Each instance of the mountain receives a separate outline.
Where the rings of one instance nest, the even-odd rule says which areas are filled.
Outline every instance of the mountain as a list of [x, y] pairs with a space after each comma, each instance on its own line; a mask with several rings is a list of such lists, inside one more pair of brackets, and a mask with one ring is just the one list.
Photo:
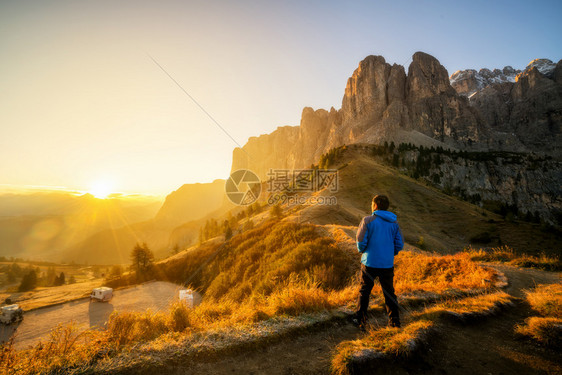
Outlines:
[[457, 94], [450, 84], [447, 71], [434, 57], [421, 52], [416, 52], [406, 74], [402, 66], [388, 64], [382, 56], [367, 56], [348, 80], [340, 110], [314, 110], [308, 107], [303, 110], [300, 126], [279, 128], [271, 134], [249, 139], [243, 150], [236, 148], [233, 153], [232, 170], [247, 168], [257, 173], [260, 177], [265, 178], [269, 168], [282, 168], [297, 169], [307, 167], [330, 149], [344, 144], [359, 143], [381, 143], [385, 140], [390, 141], [459, 148], [474, 147], [486, 148], [486, 138], [476, 112], [470, 107], [466, 98]]
[[225, 180], [218, 179], [210, 183], [205, 183], [185, 184], [178, 189], [167, 196], [164, 203], [156, 215], [155, 220], [168, 225], [177, 225], [204, 217], [209, 213], [219, 208], [223, 203], [226, 197], [225, 192]]
[[473, 94], [492, 84], [511, 82], [514, 83], [517, 75], [522, 71], [520, 70], [516, 70], [510, 66], [506, 66], [502, 70], [498, 69], [491, 70], [484, 68], [477, 71], [473, 69], [462, 70], [457, 71], [450, 76], [450, 81], [451, 85], [459, 94], [470, 98]]
[[558, 160], [562, 160], [562, 60], [554, 66], [549, 60], [539, 59], [530, 63], [527, 68], [516, 76], [515, 82], [495, 83], [485, 87], [471, 96], [470, 101], [471, 106], [479, 113], [482, 120], [490, 130], [492, 149], [497, 150], [524, 152], [533, 152], [538, 154], [551, 156]]
[[[461, 84], [460, 73], [450, 79], [447, 70], [433, 57], [422, 52], [416, 52], [406, 74], [403, 66], [388, 64], [382, 56], [367, 56], [348, 80], [340, 109], [318, 110], [303, 108], [300, 126], [283, 126], [271, 133], [250, 138], [244, 146], [233, 150], [232, 171], [239, 169], [250, 169], [266, 180], [271, 169], [298, 169], [307, 168], [331, 149], [347, 144], [362, 143], [371, 144], [394, 143], [472, 152], [513, 152], [540, 155], [528, 166], [530, 170], [553, 169], [554, 189], [546, 189], [538, 184], [528, 184], [526, 193], [515, 199], [518, 211], [524, 214], [537, 212], [536, 201], [525, 198], [541, 196], [545, 206], [540, 210], [542, 219], [556, 224], [562, 212], [562, 178], [557, 171], [561, 170], [562, 120], [562, 60], [552, 69], [553, 63], [543, 59], [533, 60], [525, 70], [512, 77], [517, 71], [506, 68], [483, 79], [488, 73], [482, 70], [472, 83]], [[484, 170], [482, 177], [484, 184], [491, 178], [502, 181], [514, 172], [507, 167], [494, 169], [494, 177]], [[511, 186], [505, 184], [501, 195], [514, 194], [517, 183]], [[464, 186], [452, 185], [448, 187], [453, 190]], [[476, 90], [469, 99], [466, 94], [472, 90]], [[549, 165], [542, 162], [553, 158]], [[534, 178], [531, 172], [527, 178]]]
[[[469, 97], [480, 91], [486, 87], [494, 84], [509, 83], [515, 83], [518, 76], [522, 71], [509, 66], [507, 66], [502, 69], [495, 69], [491, 70], [486, 68], [481, 69], [477, 71], [473, 69], [461, 70], [457, 71], [450, 76], [450, 82], [452, 87], [461, 95]], [[543, 75], [552, 79], [557, 64], [548, 59], [535, 59], [530, 62], [524, 70], [529, 72], [534, 66]]]

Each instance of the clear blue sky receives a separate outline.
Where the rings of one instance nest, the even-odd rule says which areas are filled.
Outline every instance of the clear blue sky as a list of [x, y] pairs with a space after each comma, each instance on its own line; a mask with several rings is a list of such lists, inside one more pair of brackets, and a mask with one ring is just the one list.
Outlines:
[[212, 123], [147, 56], [149, 52], [230, 134], [241, 145], [251, 136], [267, 133], [282, 125], [298, 125], [303, 107], [340, 108], [346, 81], [363, 57], [372, 54], [383, 55], [389, 63], [408, 64], [413, 53], [420, 50], [434, 55], [452, 73], [459, 69], [501, 68], [508, 65], [521, 69], [532, 59], [546, 57], [556, 62], [562, 58], [562, 1], [553, 1], [243, 1], [48, 1], [0, 1], [0, 184], [66, 186], [73, 189], [86, 189], [102, 180], [111, 182], [117, 191], [166, 193], [187, 182], [205, 182], [228, 176], [234, 142]]

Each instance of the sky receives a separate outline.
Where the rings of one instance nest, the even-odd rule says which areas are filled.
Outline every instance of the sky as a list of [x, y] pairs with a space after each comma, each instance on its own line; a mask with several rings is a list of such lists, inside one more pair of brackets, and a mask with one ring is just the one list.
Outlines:
[[387, 62], [408, 66], [415, 51], [424, 51], [436, 57], [451, 74], [458, 69], [503, 68], [506, 64], [522, 70], [533, 58], [548, 58], [557, 62], [562, 56], [562, 2], [558, 1], [291, 1], [188, 1], [128, 1], [0, 0], [0, 186], [53, 186], [85, 191], [101, 184], [117, 192], [167, 194], [185, 183], [208, 182], [229, 176], [233, 147], [242, 146], [249, 137], [268, 133], [283, 125], [298, 125], [303, 107], [340, 109], [347, 79], [366, 55], [383, 55]]

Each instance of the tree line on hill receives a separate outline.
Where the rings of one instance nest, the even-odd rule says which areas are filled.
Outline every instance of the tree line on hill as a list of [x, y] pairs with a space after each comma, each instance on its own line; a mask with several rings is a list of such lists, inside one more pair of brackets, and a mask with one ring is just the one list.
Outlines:
[[213, 218], [208, 219], [203, 227], [200, 228], [199, 235], [199, 244], [219, 235], [225, 235], [226, 240], [230, 239], [238, 227], [241, 220], [247, 219], [243, 226], [242, 230], [248, 230], [253, 228], [254, 224], [250, 217], [263, 211], [264, 206], [257, 202], [252, 203], [254, 204], [249, 205], [244, 209], [240, 211], [235, 215], [230, 212], [228, 213], [226, 218], [221, 222]]
[[[443, 174], [436, 172], [442, 164], [446, 162], [446, 157], [453, 159], [469, 160], [477, 162], [484, 162], [491, 161], [496, 163], [501, 159], [501, 164], [522, 164], [526, 161], [536, 168], [540, 167], [540, 162], [553, 159], [553, 157], [502, 151], [459, 151], [441, 147], [430, 147], [418, 146], [411, 143], [400, 143], [397, 147], [394, 142], [385, 141], [382, 145], [356, 146], [342, 146], [334, 148], [321, 156], [318, 168], [327, 169], [340, 162], [347, 147], [365, 147], [369, 149], [372, 156], [395, 168], [402, 173], [412, 178], [438, 186], [442, 181]], [[545, 224], [545, 229], [552, 229], [542, 221], [539, 212], [521, 212], [516, 204], [511, 204], [497, 201], [482, 201], [480, 194], [470, 194], [458, 186], [453, 187], [446, 184], [442, 189], [445, 194], [455, 196], [469, 202], [483, 207], [502, 216], [505, 220], [512, 220], [516, 218], [529, 222]]]
[[29, 291], [39, 286], [48, 287], [65, 285], [66, 283], [71, 284], [76, 282], [75, 278], [72, 274], [68, 280], [68, 282], [64, 272], [57, 273], [54, 267], [50, 267], [44, 272], [41, 271], [39, 267], [33, 267], [31, 264], [24, 268], [17, 263], [13, 263], [8, 265], [4, 265], [0, 267], [0, 271], [5, 274], [4, 284], [13, 284], [19, 282], [18, 291], [21, 292]]

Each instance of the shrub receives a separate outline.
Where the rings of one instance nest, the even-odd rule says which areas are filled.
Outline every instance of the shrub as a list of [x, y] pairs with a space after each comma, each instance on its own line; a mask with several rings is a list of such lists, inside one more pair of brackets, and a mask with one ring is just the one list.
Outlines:
[[109, 340], [119, 346], [142, 341], [148, 341], [157, 337], [169, 331], [168, 329], [166, 316], [162, 313], [154, 313], [150, 310], [141, 313], [137, 312], [113, 312], [110, 316], [108, 321], [106, 330]]
[[176, 302], [171, 305], [169, 315], [168, 325], [172, 331], [178, 332], [182, 332], [186, 330], [190, 325], [190, 310], [185, 303], [180, 302]]
[[524, 325], [517, 325], [515, 328], [515, 332], [520, 335], [531, 337], [537, 341], [549, 346], [558, 347], [562, 344], [562, 319], [553, 317], [531, 317], [526, 319]]

